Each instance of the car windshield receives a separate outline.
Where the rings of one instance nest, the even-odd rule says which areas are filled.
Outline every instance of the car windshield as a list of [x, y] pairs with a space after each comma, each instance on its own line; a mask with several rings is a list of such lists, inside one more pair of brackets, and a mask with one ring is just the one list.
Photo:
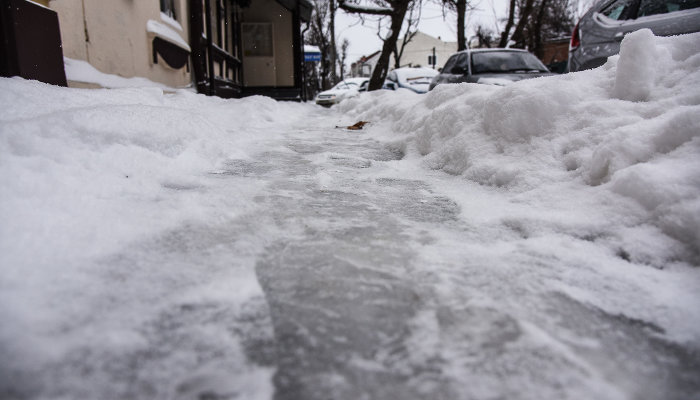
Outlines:
[[545, 66], [533, 55], [527, 52], [505, 51], [500, 52], [480, 52], [472, 54], [472, 74], [487, 73], [548, 72]]
[[332, 88], [334, 89], [342, 89], [346, 90], [353, 89], [357, 89], [360, 87], [355, 83], [342, 81]]

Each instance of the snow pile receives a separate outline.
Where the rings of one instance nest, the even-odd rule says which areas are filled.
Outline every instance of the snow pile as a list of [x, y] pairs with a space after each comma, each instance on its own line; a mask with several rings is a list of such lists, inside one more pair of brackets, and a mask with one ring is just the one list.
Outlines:
[[[0, 80], [0, 288], [0, 360], [0, 391], [32, 388], [35, 392], [18, 393], [19, 398], [32, 397], [51, 398], [80, 389], [84, 398], [131, 398], [141, 383], [162, 398], [191, 398], [212, 385], [225, 392], [233, 375], [246, 382], [247, 398], [270, 398], [272, 369], [249, 366], [237, 337], [227, 329], [240, 318], [264, 325], [247, 314], [259, 315], [264, 302], [254, 271], [254, 254], [265, 240], [238, 241], [235, 249], [231, 221], [250, 208], [258, 186], [231, 181], [222, 186], [218, 168], [231, 157], [246, 159], [261, 137], [274, 137], [269, 127], [284, 125], [299, 118], [305, 108], [298, 104], [284, 104], [260, 96], [237, 101], [212, 98], [183, 91], [168, 95], [158, 88], [93, 90], [59, 88], [15, 78]], [[92, 385], [81, 384], [77, 370], [90, 371]], [[263, 338], [272, 334], [263, 330], [249, 334]], [[237, 332], [244, 332], [247, 324], [238, 324]], [[213, 354], [204, 361], [197, 358], [203, 354]], [[132, 381], [132, 388], [118, 386]], [[145, 368], [133, 367], [134, 359]]]
[[184, 49], [188, 51], [191, 51], [189, 44], [183, 39], [177, 31], [173, 29], [169, 26], [157, 21], [153, 20], [148, 20], [146, 26], [147, 32], [151, 33]]
[[64, 56], [64, 66], [66, 74], [66, 78], [70, 81], [96, 84], [106, 88], [152, 87], [173, 90], [165, 85], [142, 77], [125, 78], [117, 75], [103, 73], [95, 68], [86, 61], [71, 59]]
[[[612, 226], [607, 234], [617, 236], [625, 258], [661, 267], [678, 260], [700, 265], [700, 34], [657, 38], [646, 29], [629, 35], [623, 40], [621, 54], [612, 58], [602, 67], [591, 71], [522, 81], [507, 87], [471, 84], [441, 85], [425, 96], [402, 97], [390, 92], [369, 93], [341, 104], [339, 110], [355, 118], [387, 124], [395, 134], [386, 140], [398, 140], [421, 156], [426, 166], [464, 177], [481, 185], [504, 191], [512, 196], [554, 196], [547, 201], [554, 201], [558, 191], [574, 190], [572, 198], [591, 198], [604, 208], [614, 203], [619, 215], [612, 224], [636, 229], [635, 239]], [[595, 208], [580, 212], [594, 214]]]

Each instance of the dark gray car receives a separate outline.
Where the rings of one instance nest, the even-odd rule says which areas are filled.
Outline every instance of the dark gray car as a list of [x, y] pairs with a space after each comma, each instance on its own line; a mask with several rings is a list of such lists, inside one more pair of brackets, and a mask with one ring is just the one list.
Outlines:
[[619, 53], [620, 43], [626, 34], [644, 28], [649, 28], [656, 36], [668, 36], [696, 32], [700, 31], [700, 0], [602, 0], [590, 9], [581, 19], [573, 30], [569, 53], [568, 71], [572, 72], [599, 67], [604, 64], [609, 56]]
[[440, 72], [432, 81], [430, 85], [430, 91], [438, 84], [467, 82], [497, 85], [504, 85], [524, 79], [553, 75], [535, 56], [525, 50], [515, 49], [481, 49], [465, 50], [452, 55]]

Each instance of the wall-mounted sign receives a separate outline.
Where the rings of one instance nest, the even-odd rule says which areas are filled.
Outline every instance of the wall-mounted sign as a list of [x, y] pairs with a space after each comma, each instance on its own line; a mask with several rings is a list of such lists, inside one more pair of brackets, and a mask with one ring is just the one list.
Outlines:
[[314, 62], [321, 61], [321, 53], [319, 52], [311, 52], [309, 53], [305, 52], [304, 55], [304, 61], [307, 62]]

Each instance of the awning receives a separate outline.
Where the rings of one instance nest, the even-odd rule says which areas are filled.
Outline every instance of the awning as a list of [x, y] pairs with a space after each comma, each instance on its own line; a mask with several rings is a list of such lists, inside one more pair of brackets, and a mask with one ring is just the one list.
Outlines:
[[275, 0], [280, 4], [290, 11], [294, 11], [298, 10], [300, 17], [303, 22], [309, 22], [311, 18], [313, 8], [313, 4], [308, 0]]

